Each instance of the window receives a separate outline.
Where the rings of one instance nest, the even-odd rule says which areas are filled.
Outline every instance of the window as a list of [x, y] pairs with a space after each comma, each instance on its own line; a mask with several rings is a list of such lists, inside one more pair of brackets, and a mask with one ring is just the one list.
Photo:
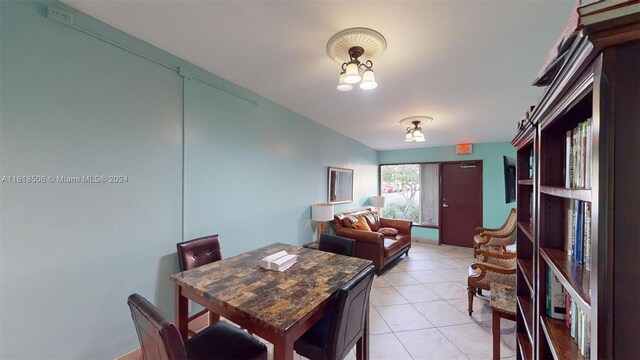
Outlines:
[[381, 195], [385, 197], [385, 206], [382, 210], [382, 217], [411, 220], [416, 224], [437, 227], [439, 211], [439, 173], [440, 167], [438, 163], [387, 165], [380, 165]]

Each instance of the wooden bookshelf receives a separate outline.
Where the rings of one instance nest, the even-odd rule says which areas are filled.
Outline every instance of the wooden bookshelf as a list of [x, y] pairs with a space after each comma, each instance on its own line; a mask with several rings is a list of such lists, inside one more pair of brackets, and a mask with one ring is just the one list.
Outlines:
[[[640, 181], [640, 114], [637, 109], [640, 92], [640, 12], [585, 27], [577, 35], [552, 81], [545, 90], [538, 104], [528, 111], [525, 120], [519, 122], [519, 131], [512, 141], [517, 153], [517, 203], [518, 218], [517, 241], [517, 359], [591, 359], [636, 358], [640, 335], [634, 331], [640, 309], [640, 265], [637, 259], [640, 252], [640, 228]], [[562, 302], [560, 296], [565, 299], [565, 307], [572, 303], [567, 320], [554, 319], [548, 316], [547, 301], [553, 306], [554, 317], [562, 317]], [[560, 285], [547, 286], [553, 274]], [[581, 331], [572, 333], [571, 326]]]
[[518, 350], [519, 358], [527, 360], [533, 359], [532, 355], [533, 356], [531, 343], [529, 338], [528, 338], [523, 334], [518, 333], [517, 338]]

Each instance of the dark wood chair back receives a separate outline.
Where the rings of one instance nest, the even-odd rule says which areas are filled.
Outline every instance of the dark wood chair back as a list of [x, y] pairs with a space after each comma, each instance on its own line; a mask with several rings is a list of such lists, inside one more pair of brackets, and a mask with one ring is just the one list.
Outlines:
[[141, 295], [134, 293], [128, 297], [128, 303], [139, 340], [144, 359], [160, 359], [162, 360], [187, 359], [187, 355], [184, 343], [175, 325], [168, 319], [153, 305]]
[[299, 339], [294, 344], [295, 351], [306, 358], [329, 360], [344, 359], [349, 352], [364, 334], [365, 324], [365, 319], [368, 313], [369, 298], [375, 272], [375, 267], [371, 265], [339, 289], [333, 301], [333, 308]]
[[182, 242], [177, 244], [177, 249], [180, 271], [184, 271], [216, 261], [222, 260], [222, 257], [220, 243], [218, 234], [217, 234]]
[[332, 235], [322, 234], [319, 243], [319, 250], [330, 252], [342, 255], [350, 256], [354, 256], [355, 250], [355, 240], [339, 236]]

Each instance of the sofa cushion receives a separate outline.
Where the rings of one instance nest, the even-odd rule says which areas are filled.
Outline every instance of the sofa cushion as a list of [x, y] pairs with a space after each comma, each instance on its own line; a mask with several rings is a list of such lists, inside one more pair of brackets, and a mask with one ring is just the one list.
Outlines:
[[371, 232], [371, 229], [363, 216], [358, 216], [358, 221], [352, 224], [352, 227], [358, 230], [367, 231]]
[[371, 212], [365, 212], [363, 215], [365, 218], [372, 232], [373, 231], [377, 231], [380, 227], [379, 223], [378, 218], [375, 213]]
[[401, 242], [393, 239], [388, 238], [384, 238], [384, 252], [385, 258], [393, 255], [403, 248], [405, 244]]
[[390, 236], [395, 237], [398, 233], [397, 229], [385, 227], [384, 228], [380, 228], [376, 231], [386, 236]]

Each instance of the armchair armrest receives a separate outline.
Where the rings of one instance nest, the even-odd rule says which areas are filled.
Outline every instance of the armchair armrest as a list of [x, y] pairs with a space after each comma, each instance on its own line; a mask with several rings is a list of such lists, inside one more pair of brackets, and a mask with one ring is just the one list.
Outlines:
[[487, 232], [496, 232], [502, 230], [502, 228], [491, 228], [479, 227], [475, 227], [475, 230], [482, 233], [489, 231]]
[[408, 220], [382, 218], [381, 218], [380, 219], [380, 227], [388, 227], [395, 228], [400, 234], [411, 235], [411, 229], [413, 225], [412, 221]]
[[498, 253], [490, 251], [481, 250], [477, 250], [477, 254], [483, 256], [482, 262], [485, 262], [490, 261], [491, 258], [500, 259], [515, 259], [516, 257], [516, 253], [508, 252]]
[[498, 265], [488, 263], [480, 262], [476, 262], [471, 265], [472, 270], [473, 269], [479, 269], [481, 272], [481, 274], [485, 273], [489, 271], [490, 271], [503, 274], [515, 274], [516, 269], [515, 268], [505, 267]]

